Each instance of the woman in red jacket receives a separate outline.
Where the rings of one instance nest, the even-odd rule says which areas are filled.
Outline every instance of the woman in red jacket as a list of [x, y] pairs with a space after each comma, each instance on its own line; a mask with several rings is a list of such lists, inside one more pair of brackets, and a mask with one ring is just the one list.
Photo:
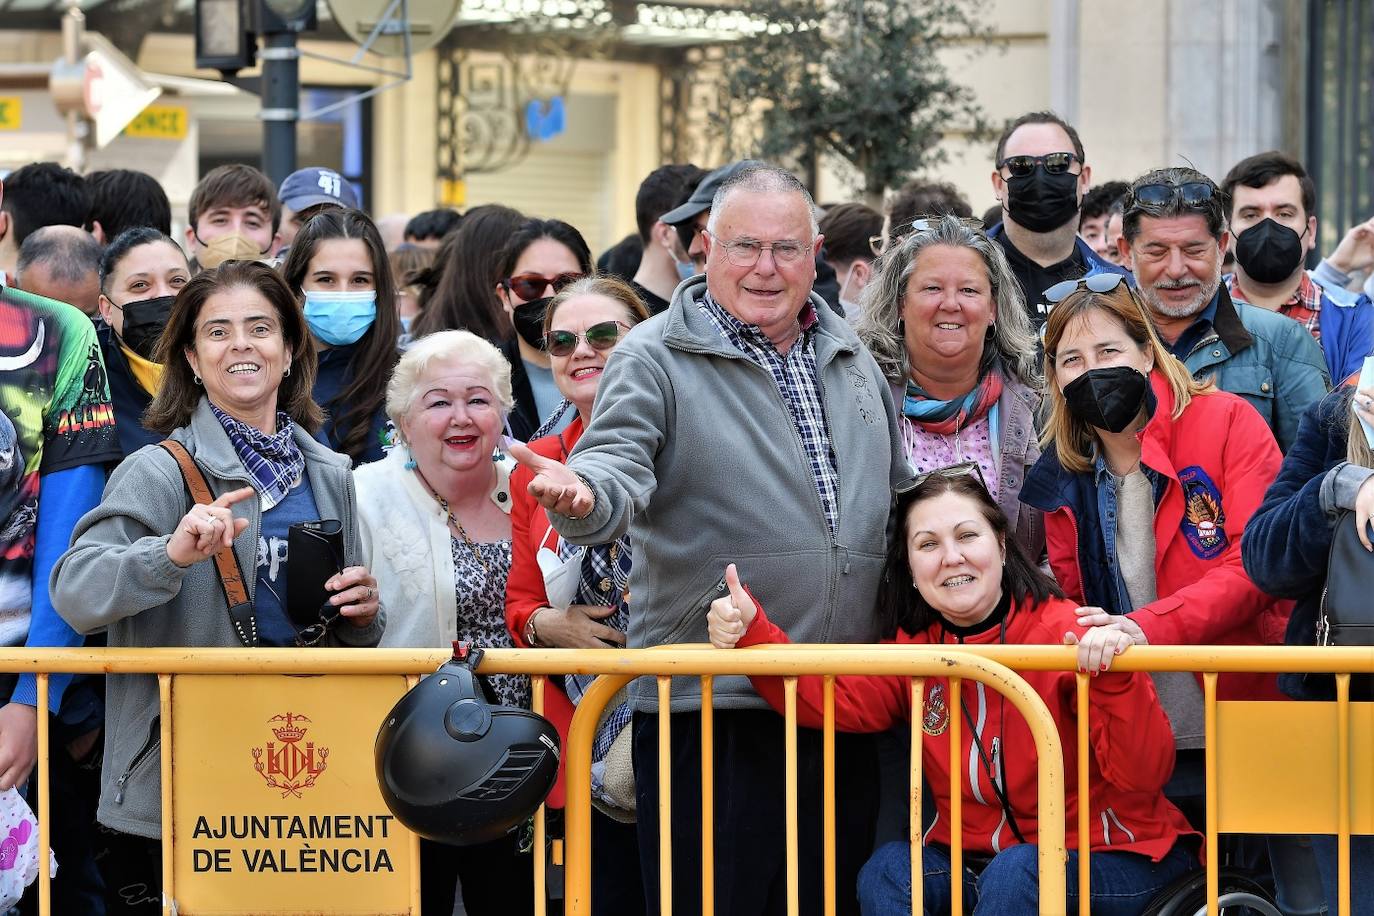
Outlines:
[[[564, 542], [553, 529], [545, 512], [528, 493], [531, 473], [523, 463], [511, 475], [512, 564], [506, 592], [506, 623], [518, 646], [586, 648], [624, 647], [628, 612], [631, 549], [627, 539], [583, 549]], [[538, 455], [566, 461], [590, 419], [602, 372], [613, 349], [630, 328], [649, 317], [648, 310], [630, 286], [612, 276], [581, 279], [561, 290], [549, 304], [544, 321], [544, 340], [555, 382], [566, 401], [544, 425], [554, 426], [569, 407], [578, 414], [560, 434], [534, 438], [527, 447]], [[593, 749], [593, 794], [599, 805], [593, 816], [593, 846], [599, 851], [593, 865], [593, 898], [596, 916], [644, 914], [626, 732], [623, 755], [613, 748], [629, 717], [628, 707], [621, 703], [600, 724]], [[551, 678], [545, 696], [545, 712], [565, 739], [575, 701], [592, 677]], [[562, 806], [562, 769], [549, 805]], [[628, 781], [629, 792], [622, 794], [615, 787]]]
[[[1052, 287], [1046, 295], [1055, 302], [1044, 331], [1045, 362], [1050, 414], [1042, 438], [1043, 454], [1026, 478], [1020, 499], [1045, 512], [1047, 550], [1053, 574], [1068, 597], [1082, 604], [1080, 623], [1126, 634], [1138, 645], [1281, 644], [1292, 602], [1276, 600], [1255, 586], [1241, 565], [1241, 533], [1279, 470], [1282, 457], [1265, 420], [1241, 398], [1196, 381], [1162, 344], [1135, 293], [1115, 276], [1098, 275]], [[1199, 677], [1186, 673], [1155, 674], [1155, 686], [1173, 727], [1179, 759], [1166, 793], [1199, 825], [1204, 807], [1203, 695]], [[1221, 675], [1218, 692], [1221, 699], [1282, 699], [1274, 675]]]
[[[844, 676], [835, 681], [835, 724], [842, 731], [875, 732], [918, 719], [923, 732], [923, 762], [936, 806], [936, 819], [923, 836], [925, 910], [931, 914], [949, 912], [950, 767], [959, 766], [963, 791], [964, 906], [979, 916], [1037, 912], [1037, 762], [1030, 728], [1002, 696], [973, 682], [964, 686], [962, 710], [949, 708], [947, 679], [926, 678], [923, 709], [912, 711], [907, 677]], [[987, 492], [975, 465], [960, 465], [920, 477], [898, 494], [896, 512], [903, 529], [892, 542], [878, 608], [896, 642], [915, 644], [1077, 643], [1086, 630], [1077, 622], [1077, 607], [1030, 561], [1008, 530], [1007, 518]], [[1173, 763], [1173, 739], [1148, 674], [1110, 672], [1094, 679], [1090, 739], [1091, 909], [1094, 914], [1136, 916], [1159, 891], [1199, 863], [1187, 821], [1161, 793]], [[1067, 672], [1033, 671], [1022, 675], [1047, 704], [1063, 742], [1066, 792], [1066, 837], [1069, 850], [1067, 912], [1077, 912], [1078, 783], [1075, 676]], [[725, 571], [731, 594], [714, 602], [707, 617], [713, 643], [719, 647], [788, 642], [745, 590], [733, 565]], [[859, 895], [864, 914], [911, 913], [910, 845], [902, 841], [881, 847], [860, 873]], [[1105, 672], [1109, 659], [1131, 645], [1125, 633], [1105, 631], [1080, 647], [1079, 666]], [[822, 726], [822, 678], [804, 676], [798, 683], [798, 722], [809, 727]], [[753, 678], [754, 687], [777, 709], [784, 708], [781, 678]], [[951, 715], [963, 715], [962, 744], [953, 760], [947, 732]]]

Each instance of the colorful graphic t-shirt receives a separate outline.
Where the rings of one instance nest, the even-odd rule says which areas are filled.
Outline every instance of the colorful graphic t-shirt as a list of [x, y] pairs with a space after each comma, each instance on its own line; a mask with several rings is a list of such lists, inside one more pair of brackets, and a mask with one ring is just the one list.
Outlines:
[[87, 464], [119, 461], [120, 453], [108, 385], [94, 327], [88, 318], [72, 306], [6, 287], [0, 287], [0, 645], [21, 645], [27, 637], [40, 475]]

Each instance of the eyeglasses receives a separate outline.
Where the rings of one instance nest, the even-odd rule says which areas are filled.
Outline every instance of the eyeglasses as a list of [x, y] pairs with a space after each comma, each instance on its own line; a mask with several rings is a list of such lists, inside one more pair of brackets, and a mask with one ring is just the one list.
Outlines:
[[707, 230], [700, 230], [709, 236], [719, 245], [724, 248], [727, 259], [736, 266], [751, 267], [757, 264], [765, 250], [770, 251], [776, 264], [788, 265], [796, 263], [809, 251], [809, 247], [798, 240], [786, 240], [767, 243], [746, 239], [730, 241], [720, 240]]
[[1056, 152], [1040, 156], [1023, 155], [1007, 157], [996, 164], [999, 171], [1005, 169], [1011, 179], [1030, 176], [1038, 165], [1042, 165], [1048, 174], [1063, 174], [1068, 172], [1073, 164], [1082, 162], [1075, 153], [1067, 152]]
[[1214, 198], [1216, 190], [1209, 182], [1191, 181], [1176, 185], [1163, 183], [1143, 185], [1133, 190], [1127, 210], [1137, 207], [1159, 207], [1177, 201], [1186, 207], [1200, 207]]
[[893, 491], [894, 497], [900, 497], [910, 493], [924, 484], [933, 476], [951, 480], [966, 476], [975, 478], [984, 489], [990, 492], [978, 462], [968, 461], [957, 464], [939, 468], [911, 477], [896, 486]]
[[506, 289], [522, 299], [528, 301], [541, 298], [545, 290], [551, 286], [554, 294], [584, 276], [579, 272], [569, 272], [550, 277], [535, 273], [527, 273], [505, 278], [501, 282]]
[[1060, 302], [1080, 287], [1084, 287], [1095, 293], [1106, 293], [1116, 289], [1125, 279], [1124, 275], [1109, 272], [1088, 275], [1080, 278], [1062, 281], [1046, 289], [1042, 294], [1046, 302], [1050, 304], [1056, 304]]
[[576, 349], [580, 340], [585, 340], [594, 350], [603, 351], [613, 348], [621, 339], [622, 333], [630, 329], [628, 325], [620, 321], [612, 320], [595, 324], [587, 328], [583, 334], [565, 330], [553, 330], [546, 335], [545, 342], [546, 350], [551, 356], [564, 357], [571, 355]]

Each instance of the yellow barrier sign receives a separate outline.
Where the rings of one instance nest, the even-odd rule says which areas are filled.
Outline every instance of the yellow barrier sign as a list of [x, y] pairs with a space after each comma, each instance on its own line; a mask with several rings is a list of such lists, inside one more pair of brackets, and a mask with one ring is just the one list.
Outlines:
[[17, 96], [0, 96], [0, 130], [19, 130], [22, 125], [22, 98]]
[[176, 677], [172, 685], [174, 889], [178, 912], [186, 915], [243, 913], [409, 914], [412, 877], [411, 836], [389, 812], [378, 791], [373, 760], [373, 742], [382, 720], [407, 687], [404, 676], [308, 677], [256, 675]]
[[146, 106], [124, 129], [124, 134], [129, 137], [174, 140], [181, 140], [186, 138], [188, 130], [188, 111], [185, 106], [175, 105], [155, 105]]

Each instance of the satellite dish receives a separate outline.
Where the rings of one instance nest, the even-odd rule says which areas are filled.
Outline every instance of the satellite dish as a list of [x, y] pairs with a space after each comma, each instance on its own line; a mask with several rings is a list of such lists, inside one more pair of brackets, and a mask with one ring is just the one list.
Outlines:
[[[368, 47], [371, 52], [388, 57], [405, 56], [404, 35], [407, 23], [402, 17], [403, 0], [326, 0], [335, 21], [348, 36], [361, 45], [365, 45], [375, 29], [379, 32]], [[432, 47], [442, 40], [452, 28], [459, 12], [461, 0], [404, 0], [404, 9], [408, 16], [411, 54], [416, 54]], [[383, 25], [377, 30], [379, 21]]]

